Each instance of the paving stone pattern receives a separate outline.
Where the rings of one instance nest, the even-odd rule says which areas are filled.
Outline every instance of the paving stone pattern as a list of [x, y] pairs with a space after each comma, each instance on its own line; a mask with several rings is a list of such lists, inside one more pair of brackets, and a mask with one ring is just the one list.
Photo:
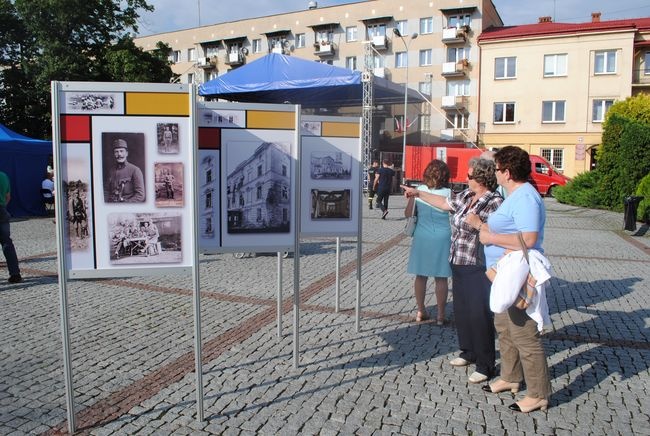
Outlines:
[[[431, 323], [414, 324], [415, 304], [412, 294], [413, 277], [406, 274], [410, 240], [402, 235], [404, 199], [394, 196], [387, 220], [381, 220], [379, 210], [364, 210], [361, 332], [355, 332], [356, 239], [342, 237], [340, 298], [341, 312], [335, 312], [335, 239], [327, 238], [305, 240], [301, 248], [300, 368], [293, 369], [292, 305], [293, 258], [283, 259], [283, 336], [276, 336], [277, 257], [273, 254], [237, 259], [230, 254], [200, 256], [205, 421], [196, 421], [192, 286], [191, 277], [180, 275], [69, 282], [69, 313], [77, 424], [81, 434], [231, 435], [443, 434], [650, 435], [650, 235], [641, 228], [638, 233], [622, 231], [623, 214], [570, 207], [546, 198], [548, 214], [544, 246], [556, 272], [547, 293], [554, 327], [544, 335], [553, 386], [552, 407], [546, 412], [515, 414], [506, 407], [514, 400], [511, 394], [489, 395], [466, 381], [474, 367], [454, 368], [447, 363], [458, 354], [450, 294], [447, 309], [449, 323], [441, 328]], [[16, 285], [0, 284], [0, 435], [63, 434], [67, 431], [54, 225], [51, 219], [34, 219], [12, 222], [12, 230], [26, 281]], [[427, 303], [435, 314], [433, 289], [428, 290]]]

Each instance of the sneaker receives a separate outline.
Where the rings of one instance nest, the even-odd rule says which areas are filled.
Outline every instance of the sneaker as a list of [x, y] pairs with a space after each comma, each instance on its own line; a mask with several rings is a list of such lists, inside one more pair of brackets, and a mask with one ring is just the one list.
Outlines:
[[16, 275], [11, 275], [8, 280], [9, 283], [20, 283], [24, 280], [23, 279], [20, 274]]
[[479, 372], [475, 371], [469, 377], [468, 381], [475, 384], [484, 382], [488, 380], [488, 376]]
[[383, 211], [381, 219], [386, 219], [387, 213], [388, 215], [388, 210], [384, 210], [386, 211]]
[[469, 365], [470, 363], [469, 361], [461, 357], [456, 357], [449, 362], [450, 365], [460, 367]]

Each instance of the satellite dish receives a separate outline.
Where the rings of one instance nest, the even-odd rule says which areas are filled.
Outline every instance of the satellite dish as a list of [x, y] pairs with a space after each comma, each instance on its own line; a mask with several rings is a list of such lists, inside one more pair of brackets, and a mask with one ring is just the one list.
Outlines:
[[243, 47], [245, 48], [241, 48], [240, 52], [243, 56], [247, 56], [249, 52], [247, 48]]
[[282, 44], [284, 48], [289, 48], [290, 44], [291, 43], [287, 40], [283, 40]]

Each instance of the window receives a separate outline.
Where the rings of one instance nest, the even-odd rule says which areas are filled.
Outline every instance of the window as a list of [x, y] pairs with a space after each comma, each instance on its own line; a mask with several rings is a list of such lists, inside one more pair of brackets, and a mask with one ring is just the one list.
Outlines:
[[227, 50], [229, 54], [239, 54], [241, 49], [241, 43], [239, 42], [235, 42], [233, 43], [227, 44]]
[[[425, 18], [421, 18], [420, 21], [420, 34], [429, 34], [433, 32], [433, 18], [431, 17], [427, 17]], [[406, 35], [403, 32], [402, 35]]]
[[455, 80], [457, 81], [447, 81], [447, 96], [470, 96], [470, 80], [459, 80], [461, 81]]
[[179, 50], [174, 50], [172, 53], [171, 58], [172, 62], [177, 63], [181, 61], [181, 51]]
[[515, 78], [516, 74], [516, 57], [499, 57], [495, 59], [495, 79], [506, 79]]
[[431, 129], [431, 116], [428, 114], [422, 114], [419, 116], [420, 120], [420, 128], [422, 131], [429, 132]]
[[262, 176], [262, 165], [258, 165], [257, 168], [257, 175], [258, 177]]
[[255, 53], [260, 53], [262, 50], [262, 46], [261, 39], [253, 39], [252, 42], [252, 52]]
[[358, 31], [356, 26], [351, 26], [353, 27], [346, 27], [346, 42], [350, 42], [357, 41], [357, 39]]
[[196, 61], [196, 49], [194, 48], [189, 48], [187, 51], [188, 57], [188, 61], [192, 62]]
[[256, 199], [260, 200], [261, 198], [262, 200], [262, 186], [260, 185], [261, 186], [257, 186], [256, 191]]
[[593, 104], [593, 109], [592, 122], [603, 122], [606, 114], [609, 109], [614, 103], [614, 99], [594, 99]]
[[378, 24], [368, 25], [367, 28], [368, 38], [371, 39], [375, 36], [386, 36], [386, 24], [381, 23], [383, 24]]
[[646, 75], [650, 75], [650, 51], [649, 51], [645, 53], [644, 62], [644, 74]]
[[299, 33], [295, 35], [295, 40], [296, 48], [304, 48], [305, 46], [305, 34], [303, 33]]
[[212, 57], [217, 56], [218, 52], [218, 47], [216, 46], [209, 46], [205, 48], [205, 53], [207, 57]]
[[595, 51], [594, 68], [594, 74], [612, 74], [616, 72], [616, 50], [606, 50], [602, 51]]
[[448, 17], [448, 28], [458, 28], [462, 26], [469, 26], [471, 23], [471, 15], [469, 14], [464, 14], [460, 15], [453, 15]]
[[333, 39], [333, 32], [330, 30], [320, 30], [315, 33], [315, 35], [316, 41], [322, 43], [330, 43]]
[[258, 222], [261, 222], [262, 220], [262, 213], [261, 208], [256, 208], [256, 217]]
[[446, 120], [446, 128], [453, 128], [464, 129], [468, 128], [468, 115], [464, 113], [455, 112], [453, 113], [447, 113]]
[[419, 65], [422, 66], [427, 66], [432, 65], [432, 49], [427, 49], [423, 50], [420, 50], [419, 55]]
[[514, 123], [515, 113], [515, 103], [494, 103], [494, 115], [493, 122], [496, 124], [510, 123]]
[[206, 183], [208, 183], [212, 182], [212, 170], [210, 169], [209, 168], [206, 172]]
[[373, 68], [384, 68], [384, 56], [374, 55], [373, 56]]
[[396, 53], [395, 54], [395, 67], [398, 68], [404, 68], [407, 66], [408, 62], [407, 56], [407, 52], [398, 52]]
[[283, 199], [288, 199], [288, 188], [286, 186], [282, 186], [281, 191], [282, 200]]
[[346, 57], [346, 68], [352, 70], [356, 70], [357, 68], [357, 60], [356, 56], [351, 56], [353, 57]]
[[205, 207], [207, 208], [211, 208], [212, 206], [212, 194], [211, 192], [207, 192], [206, 194], [205, 201]]
[[218, 72], [216, 71], [210, 71], [208, 75], [208, 80], [212, 80], [218, 77]]
[[395, 28], [399, 31], [401, 35], [408, 35], [407, 30], [407, 21], [405, 20], [399, 20], [401, 21], [396, 21], [396, 23]]
[[286, 165], [282, 165], [282, 176], [287, 176], [287, 167]]
[[431, 84], [430, 80], [425, 82], [419, 82], [418, 87], [419, 92], [425, 95], [431, 95]]
[[556, 123], [565, 121], [565, 101], [543, 101], [542, 116], [542, 123]]
[[469, 59], [469, 47], [449, 47], [447, 50], [447, 62], [454, 62], [456, 63], [464, 59]]
[[194, 83], [194, 74], [192, 73], [188, 73], [187, 76], [187, 83]]
[[[563, 156], [564, 150], [562, 149], [542, 148], [540, 151], [541, 156], [553, 165], [556, 169], [560, 170], [564, 169], [563, 164]], [[536, 172], [539, 173], [548, 174], [548, 168], [545, 164], [537, 163], [535, 169]]]
[[551, 55], [544, 55], [544, 77], [565, 76], [567, 75], [567, 54], [555, 54]]

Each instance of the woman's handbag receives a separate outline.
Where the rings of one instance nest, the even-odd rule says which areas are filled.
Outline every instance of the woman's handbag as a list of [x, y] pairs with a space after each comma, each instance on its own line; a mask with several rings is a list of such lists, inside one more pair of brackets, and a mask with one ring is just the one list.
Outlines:
[[[523, 285], [513, 305], [517, 308], [523, 310], [527, 309], [536, 295], [537, 292], [536, 287], [536, 280], [529, 272]], [[524, 258], [527, 264], [529, 264], [528, 249], [526, 245], [521, 232], [518, 232], [518, 236]], [[486, 270], [486, 275], [492, 283], [497, 273], [495, 265], [493, 265]]]
[[[413, 204], [413, 211], [411, 215], [411, 216], [406, 217], [406, 221], [405, 225], [403, 229], [403, 234], [407, 236], [412, 237], [414, 233], [417, 223], [417, 205]], [[415, 199], [414, 202], [415, 203]]]

